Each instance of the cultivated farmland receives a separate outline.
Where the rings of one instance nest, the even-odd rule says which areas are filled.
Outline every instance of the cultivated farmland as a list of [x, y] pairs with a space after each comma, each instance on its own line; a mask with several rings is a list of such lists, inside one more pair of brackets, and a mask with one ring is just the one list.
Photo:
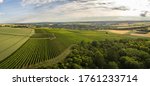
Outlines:
[[50, 59], [51, 59], [57, 56], [70, 45], [67, 44], [70, 42], [66, 43], [62, 42], [66, 40], [64, 40], [56, 39], [55, 35], [53, 34], [48, 32], [48, 31], [40, 29], [39, 31], [39, 29], [35, 29], [35, 34], [33, 34], [29, 40], [19, 49], [13, 54], [4, 60], [0, 63], [0, 68], [18, 68], [27, 67], [31, 65], [32, 64], [33, 64], [44, 61]]
[[33, 32], [33, 30], [29, 29], [19, 29], [5, 28], [0, 28], [0, 61], [1, 61], [6, 58], [19, 48], [21, 46], [25, 43]]

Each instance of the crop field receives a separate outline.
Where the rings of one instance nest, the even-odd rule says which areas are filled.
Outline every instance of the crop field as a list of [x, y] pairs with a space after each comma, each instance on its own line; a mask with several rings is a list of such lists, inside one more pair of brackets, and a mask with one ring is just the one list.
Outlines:
[[[35, 34], [34, 33], [32, 37], [31, 35], [31, 37], [26, 43], [13, 54], [4, 60], [0, 63], [0, 68], [18, 68], [27, 67], [31, 65], [32, 64], [33, 64], [44, 61], [50, 59], [51, 59], [59, 55], [62, 51], [68, 47], [68, 43], [65, 43], [61, 42], [66, 40], [56, 40], [56, 37], [55, 39], [54, 34], [50, 33], [47, 35], [47, 39], [45, 35], [49, 33], [47, 32], [45, 31], [47, 30], [36, 31], [39, 29], [35, 29]], [[34, 36], [36, 35], [39, 34], [41, 35], [37, 37], [37, 35], [36, 37]]]
[[0, 27], [0, 34], [3, 35], [8, 35], [21, 36], [29, 36], [33, 34], [34, 32], [34, 30], [32, 29], [26, 29], [14, 28], [10, 28], [2, 27], [4, 28]]
[[133, 33], [130, 35], [137, 36], [142, 37], [140, 36], [145, 37], [150, 37], [150, 33], [143, 34]]
[[12, 29], [8, 28], [0, 28], [0, 61], [6, 58], [10, 55], [15, 51], [27, 41], [32, 32], [32, 30], [31, 30], [27, 29], [29, 30], [23, 29], [14, 29], [10, 28]]
[[[6, 31], [2, 32], [8, 34], [6, 35], [0, 35], [1, 39], [0, 40], [5, 40], [3, 44], [3, 42], [0, 43], [0, 47], [1, 47], [0, 51], [6, 51], [6, 53], [0, 54], [0, 56], [4, 55], [3, 56], [1, 59], [0, 64], [0, 68], [20, 68], [29, 68], [40, 63], [42, 63], [42, 65], [44, 65], [46, 61], [51, 61], [51, 60], [55, 63], [53, 60], [55, 58], [62, 54], [68, 47], [81, 41], [85, 41], [89, 42], [94, 40], [117, 39], [136, 38], [138, 38], [136, 36], [124, 35], [117, 34], [105, 31], [101, 31], [83, 30], [75, 30], [57, 29], [35, 29], [33, 30], [23, 29], [23, 33], [22, 30], [18, 29], [15, 29], [14, 33], [10, 33], [11, 31], [10, 32], [6, 30]], [[3, 45], [8, 46], [3, 48]], [[25, 34], [24, 31], [28, 30], [27, 31]], [[63, 57], [59, 57], [58, 60], [59, 58], [61, 59]], [[12, 41], [11, 42], [11, 43], [8, 42]], [[8, 47], [12, 46], [11, 47], [11, 48]], [[55, 62], [59, 62], [60, 61], [58, 61]], [[12, 34], [14, 35], [9, 35]]]
[[33, 34], [31, 37], [31, 38], [36, 39], [41, 39], [39, 38], [44, 39], [54, 39], [55, 37], [56, 36], [52, 33], [47, 32], [49, 31], [39, 29], [35, 29], [35, 33], [37, 34]]

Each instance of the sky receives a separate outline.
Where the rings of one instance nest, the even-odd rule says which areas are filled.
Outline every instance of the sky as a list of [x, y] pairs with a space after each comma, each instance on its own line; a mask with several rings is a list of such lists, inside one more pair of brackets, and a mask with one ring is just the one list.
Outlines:
[[0, 0], [0, 23], [20, 23], [39, 22], [61, 22], [80, 21], [115, 21], [134, 20], [150, 20], [150, 0]]

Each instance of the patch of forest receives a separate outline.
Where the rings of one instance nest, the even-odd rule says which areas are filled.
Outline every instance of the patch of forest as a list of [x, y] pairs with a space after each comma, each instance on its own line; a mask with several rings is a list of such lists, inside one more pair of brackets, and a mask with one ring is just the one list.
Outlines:
[[69, 69], [146, 69], [150, 68], [150, 41], [147, 39], [122, 39], [120, 40], [110, 40], [98, 41], [86, 42], [82, 41], [73, 47], [72, 46], [72, 51], [66, 58], [63, 62], [57, 64], [52, 68]]

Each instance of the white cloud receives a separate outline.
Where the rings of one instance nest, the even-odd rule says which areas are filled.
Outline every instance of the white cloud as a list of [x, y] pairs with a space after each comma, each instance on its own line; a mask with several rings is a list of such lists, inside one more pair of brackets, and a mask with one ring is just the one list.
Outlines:
[[30, 5], [34, 5], [38, 6], [49, 3], [57, 1], [65, 1], [63, 0], [22, 0], [22, 4], [23, 6]]
[[5, 14], [0, 12], [0, 17], [5, 15]]
[[[67, 7], [70, 8], [66, 10], [73, 9], [71, 10], [83, 9], [89, 9], [96, 8], [94, 9], [99, 8], [105, 8], [106, 10], [110, 9], [115, 10], [125, 11], [137, 9], [139, 11], [143, 11], [147, 10], [146, 11], [150, 10], [149, 7], [150, 9], [150, 4], [149, 0], [22, 0], [22, 2], [23, 6], [32, 5], [39, 6], [43, 6], [41, 5], [45, 6], [50, 5], [47, 3], [50, 3], [58, 1], [63, 1], [69, 3], [69, 4], [67, 4], [68, 5], [71, 7]], [[66, 6], [66, 3], [65, 5], [62, 5], [62, 8], [65, 8]], [[57, 3], [54, 5], [58, 6]], [[71, 6], [72, 5], [75, 6], [72, 8], [72, 6]], [[46, 4], [48, 5], [45, 5]]]
[[40, 13], [42, 14], [33, 14], [30, 16], [29, 16], [22, 21], [23, 22], [39, 22], [43, 21], [41, 22], [54, 21], [75, 21], [82, 20], [84, 17], [84, 19], [92, 17], [108, 16], [118, 16], [120, 13], [120, 11], [116, 10], [112, 11], [111, 9], [107, 9], [107, 10], [103, 8], [95, 8], [98, 6], [87, 5], [89, 3], [96, 3], [92, 1], [91, 1], [87, 3], [83, 3], [73, 2], [58, 6], [56, 8], [50, 9], [46, 9], [46, 11], [42, 12]]
[[3, 0], [0, 0], [0, 3], [3, 3]]

